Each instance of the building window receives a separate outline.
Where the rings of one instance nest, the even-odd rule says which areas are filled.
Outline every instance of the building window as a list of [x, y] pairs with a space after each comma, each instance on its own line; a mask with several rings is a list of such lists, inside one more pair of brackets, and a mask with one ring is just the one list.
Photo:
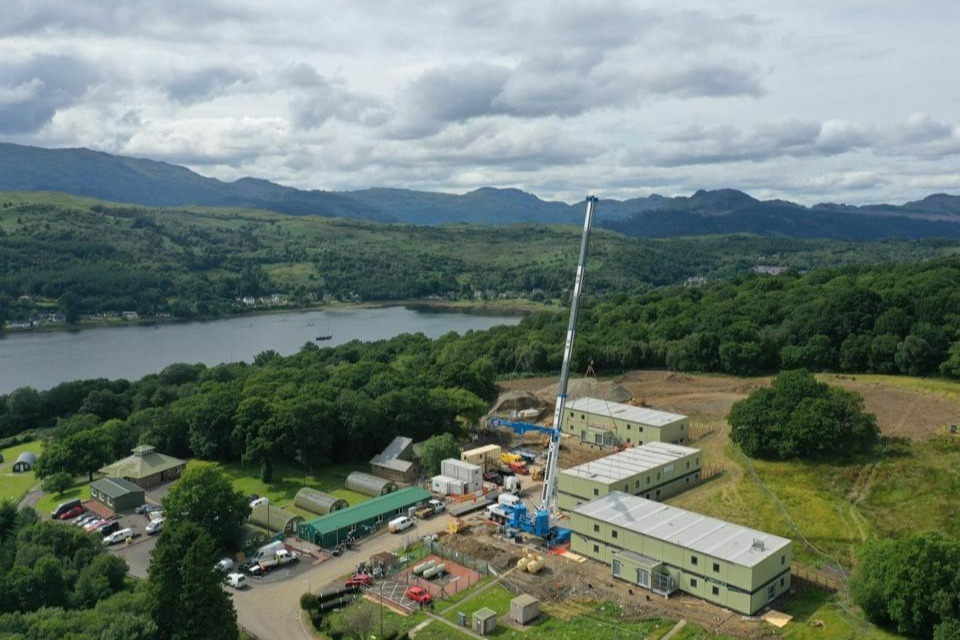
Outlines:
[[626, 427], [627, 430], [631, 430], [631, 425], [629, 424], [627, 424]]
[[694, 578], [690, 578], [690, 587], [696, 588], [697, 586], [697, 580]]
[[628, 493], [629, 491], [629, 485], [628, 483], [624, 485], [624, 492]]
[[785, 578], [781, 577], [780, 580], [780, 585], [782, 588], [785, 584]]
[[581, 419], [585, 419], [585, 415], [583, 414], [581, 414]]
[[611, 533], [611, 537], [615, 539], [618, 538], [618, 531], [616, 530], [612, 530]]
[[573, 418], [575, 417], [575, 415], [573, 411], [570, 412], [570, 417]]
[[635, 483], [635, 488], [639, 488], [640, 485], [639, 480], [636, 480]]
[[684, 430], [685, 426], [686, 425], [682, 424], [680, 426], [681, 430]]
[[719, 563], [713, 563], [713, 570], [714, 572], [718, 572], [720, 571], [720, 567]]
[[638, 430], [639, 432], [643, 432], [643, 426], [638, 425]]
[[593, 491], [594, 496], [599, 496], [599, 490], [598, 488], [594, 488]]
[[720, 592], [719, 587], [717, 586], [712, 586], [712, 594], [715, 596], [719, 596]]
[[593, 544], [593, 549], [594, 553], [599, 554], [600, 550], [599, 545], [595, 544], [594, 546]]
[[700, 462], [699, 457], [697, 457], [695, 461], [695, 462], [699, 467]]
[[691, 564], [695, 566], [698, 565], [698, 557], [696, 556], [691, 556], [690, 558]]
[[661, 477], [661, 474], [658, 470], [656, 477], [658, 481]]
[[594, 524], [594, 532], [599, 532], [600, 530], [600, 525], [598, 524]]
[[689, 469], [690, 467], [690, 463], [688, 460], [686, 463], [686, 468]]
[[648, 492], [645, 496], [646, 499], [649, 499], [650, 498], [650, 494]]
[[629, 438], [628, 437], [626, 441], [629, 445], [631, 443], [631, 439]]
[[647, 485], [651, 484], [651, 480], [650, 476], [647, 476], [646, 479], [646, 483]]
[[785, 565], [785, 563], [786, 559], [785, 554], [781, 556], [781, 565]]
[[661, 491], [662, 490], [658, 489], [656, 491], [656, 495], [658, 498], [661, 494]]

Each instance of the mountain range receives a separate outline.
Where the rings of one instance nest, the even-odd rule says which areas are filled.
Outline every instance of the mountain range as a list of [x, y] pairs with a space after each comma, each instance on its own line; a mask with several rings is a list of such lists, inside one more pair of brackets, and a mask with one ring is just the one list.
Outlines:
[[[0, 142], [0, 191], [53, 191], [117, 202], [156, 207], [201, 206], [265, 209], [289, 215], [313, 215], [426, 225], [460, 223], [503, 225], [524, 222], [551, 224], [580, 224], [584, 205], [541, 200], [534, 195], [517, 189], [482, 188], [460, 195], [390, 188], [376, 188], [342, 192], [295, 189], [252, 177], [226, 182], [198, 174], [185, 167], [152, 160], [114, 155], [85, 149], [47, 149]], [[782, 200], [761, 201], [735, 189], [699, 191], [688, 197], [651, 196], [627, 200], [601, 200], [598, 210], [598, 224], [626, 235], [651, 238], [739, 233], [776, 236], [854, 240], [894, 237], [960, 237], [960, 196], [937, 194], [901, 205], [880, 204], [860, 206], [826, 203], [808, 207]]]

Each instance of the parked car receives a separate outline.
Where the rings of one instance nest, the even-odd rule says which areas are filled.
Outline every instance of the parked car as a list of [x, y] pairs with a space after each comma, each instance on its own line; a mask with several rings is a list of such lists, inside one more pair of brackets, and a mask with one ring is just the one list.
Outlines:
[[241, 573], [229, 573], [226, 578], [226, 583], [235, 589], [239, 590], [248, 586], [247, 577]]
[[105, 544], [110, 545], [117, 544], [133, 537], [133, 531], [129, 528], [123, 528], [125, 529], [120, 529], [104, 537], [103, 540]]
[[88, 512], [80, 517], [72, 523], [79, 527], [85, 525], [89, 522], [100, 517], [98, 514], [92, 512]]
[[251, 509], [256, 507], [262, 504], [269, 505], [269, 497], [260, 497], [252, 500], [249, 504]]
[[104, 536], [114, 533], [121, 528], [120, 522], [116, 520], [112, 521], [106, 521], [99, 527], [94, 532]]
[[373, 582], [373, 577], [368, 574], [355, 574], [345, 582], [345, 587], [355, 587], [372, 586]]
[[225, 557], [218, 561], [215, 566], [215, 570], [220, 571], [224, 573], [228, 573], [234, 568], [235, 564], [234, 560], [228, 557]]
[[499, 472], [495, 471], [489, 471], [483, 474], [483, 478], [485, 481], [490, 482], [498, 486], [502, 486], [504, 481], [502, 476]]
[[61, 513], [58, 517], [61, 520], [69, 520], [80, 516], [85, 513], [84, 507], [77, 505]]
[[163, 506], [146, 503], [139, 506], [135, 509], [135, 513], [139, 514], [144, 515], [148, 514], [153, 511], [161, 510]]
[[82, 507], [82, 502], [78, 498], [61, 503], [52, 511], [51, 516], [54, 519], [59, 519], [62, 514], [76, 507]]
[[423, 605], [432, 603], [432, 597], [428, 591], [421, 587], [415, 586], [408, 588], [405, 593], [405, 597], [418, 603], [422, 606]]
[[98, 518], [89, 522], [83, 527], [84, 531], [89, 532], [94, 531], [107, 522], [104, 518]]
[[414, 520], [406, 516], [401, 516], [388, 522], [388, 528], [391, 533], [398, 533], [415, 525]]
[[145, 530], [148, 535], [152, 535], [160, 533], [162, 531], [165, 519], [161, 517], [160, 518], [152, 520], [146, 525]]

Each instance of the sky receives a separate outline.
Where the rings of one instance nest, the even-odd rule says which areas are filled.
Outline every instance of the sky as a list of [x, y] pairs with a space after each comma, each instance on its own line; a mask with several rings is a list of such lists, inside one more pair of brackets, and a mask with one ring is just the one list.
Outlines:
[[461, 193], [485, 186], [521, 188], [543, 198], [574, 202], [591, 193], [607, 198], [688, 195], [699, 189], [737, 188], [764, 199], [781, 198], [798, 202], [901, 203], [936, 192], [960, 193], [960, 4], [954, 0], [907, 2], [853, 0], [616, 2], [513, 0], [162, 0], [4, 0], [0, 20], [0, 141], [54, 148], [81, 147], [185, 165], [201, 174], [229, 181], [249, 175], [304, 189], [346, 190], [390, 187]]

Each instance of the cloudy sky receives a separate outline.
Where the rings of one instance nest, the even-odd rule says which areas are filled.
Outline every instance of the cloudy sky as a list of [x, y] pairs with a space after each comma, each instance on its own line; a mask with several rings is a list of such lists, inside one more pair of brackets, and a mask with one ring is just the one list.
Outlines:
[[901, 202], [939, 191], [960, 193], [960, 2], [931, 0], [920, 3], [857, 0], [616, 2], [509, 0], [122, 0], [4, 0], [0, 18], [0, 140], [46, 147], [82, 147], [184, 164], [200, 173], [228, 180], [250, 175], [297, 187], [343, 190], [385, 186], [464, 193], [479, 186], [518, 187], [548, 199], [576, 201], [589, 192], [620, 199], [654, 193], [683, 196], [701, 188], [737, 187], [760, 197], [800, 201]]

